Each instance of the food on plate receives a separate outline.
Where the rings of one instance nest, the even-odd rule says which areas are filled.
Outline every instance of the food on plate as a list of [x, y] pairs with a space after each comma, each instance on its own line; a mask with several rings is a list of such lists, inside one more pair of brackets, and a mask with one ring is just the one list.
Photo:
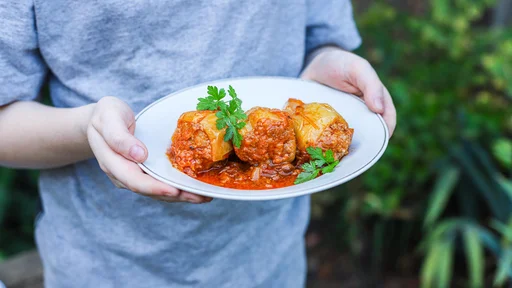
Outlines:
[[348, 153], [354, 130], [350, 128], [344, 118], [333, 108], [329, 104], [321, 103], [310, 103], [306, 104], [300, 100], [296, 99], [290, 98], [286, 104], [284, 110], [289, 112], [293, 120], [297, 143], [297, 157], [300, 162], [308, 162], [311, 158], [306, 149], [309, 147], [320, 147], [323, 151], [332, 150], [335, 159], [339, 160]]
[[331, 173], [338, 164], [339, 164], [340, 160], [335, 159], [333, 151], [329, 149], [324, 152], [321, 148], [317, 147], [307, 147], [306, 151], [311, 159], [308, 163], [301, 164], [302, 171], [297, 177], [294, 182], [294, 184], [298, 184], [306, 182], [314, 179], [322, 174]]
[[168, 152], [173, 166], [191, 176], [196, 176], [198, 172], [205, 171], [211, 168], [218, 161], [226, 160], [233, 149], [231, 142], [224, 140], [226, 129], [217, 129], [215, 111], [190, 111], [181, 115], [178, 121], [176, 129], [172, 137], [172, 144]]
[[219, 90], [216, 86], [208, 86], [208, 96], [204, 98], [198, 98], [199, 102], [197, 105], [196, 109], [201, 111], [204, 110], [209, 110], [216, 111], [217, 120], [216, 123], [218, 129], [226, 128], [226, 132], [224, 140], [227, 141], [231, 140], [236, 147], [240, 147], [242, 135], [241, 137], [239, 130], [243, 128], [246, 124], [244, 121], [247, 117], [241, 106], [242, 102], [238, 97], [233, 87], [230, 84], [228, 91], [229, 94], [232, 99], [228, 101], [221, 100], [227, 95], [223, 88]]
[[259, 107], [255, 107], [247, 111], [247, 117], [246, 124], [240, 131], [242, 138], [240, 147], [235, 147], [235, 152], [239, 159], [250, 164], [259, 164], [270, 163], [275, 164], [290, 163], [295, 159], [296, 145], [295, 133], [293, 128], [293, 124], [288, 113], [278, 109], [274, 109]]
[[[254, 107], [246, 112], [242, 109], [242, 102], [232, 85], [227, 91], [213, 86], [208, 86], [206, 97], [200, 98], [195, 111], [186, 112], [180, 116], [177, 127], [172, 137], [172, 142], [167, 154], [174, 167], [194, 178], [204, 182], [223, 187], [254, 190], [277, 188], [303, 183], [312, 180], [321, 175], [332, 172], [346, 154], [352, 139], [353, 131], [339, 113], [328, 104], [318, 103], [306, 104], [296, 99], [289, 99], [284, 110], [261, 107]], [[226, 100], [227, 93], [231, 99]]]

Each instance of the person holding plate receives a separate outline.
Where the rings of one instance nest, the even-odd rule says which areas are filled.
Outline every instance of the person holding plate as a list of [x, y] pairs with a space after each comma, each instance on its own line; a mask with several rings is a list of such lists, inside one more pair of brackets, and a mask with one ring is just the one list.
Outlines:
[[[392, 132], [395, 126], [396, 113], [389, 93], [367, 61], [350, 52], [362, 43], [353, 19], [351, 2], [347, 0], [219, 1], [124, 1], [114, 0], [92, 1], [63, 0], [47, 1], [19, 0], [0, 3], [0, 166], [41, 169], [39, 184], [43, 208], [36, 222], [35, 237], [43, 263], [46, 287], [300, 287], [305, 285], [306, 268], [304, 238], [309, 216], [310, 196], [274, 201], [248, 202], [212, 199], [176, 189], [145, 175], [137, 165], [147, 158], [147, 148], [133, 136], [135, 125], [134, 115], [150, 103], [171, 92], [200, 83], [218, 79], [246, 76], [278, 76], [301, 77], [361, 96], [372, 111], [382, 114]], [[36, 102], [43, 85], [48, 85], [53, 107]]]

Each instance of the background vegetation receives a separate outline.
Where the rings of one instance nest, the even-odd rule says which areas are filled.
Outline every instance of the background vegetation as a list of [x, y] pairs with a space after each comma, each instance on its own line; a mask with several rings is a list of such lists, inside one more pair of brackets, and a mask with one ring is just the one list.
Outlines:
[[[358, 278], [372, 288], [391, 276], [412, 277], [411, 287], [459, 287], [487, 287], [504, 284], [512, 275], [512, 107], [512, 29], [492, 27], [494, 1], [483, 0], [455, 0], [415, 1], [413, 6], [388, 4], [395, 1], [374, 1], [357, 17], [365, 44], [357, 52], [365, 57], [374, 65], [393, 96], [398, 112], [398, 127], [382, 160], [360, 178], [329, 193], [314, 195], [313, 224], [310, 233], [323, 239], [323, 244], [313, 241], [318, 246], [336, 247], [341, 252], [348, 252], [354, 270], [364, 276]], [[324, 262], [332, 278], [338, 265]], [[339, 231], [334, 235], [329, 235], [327, 231]]]
[[[343, 280], [346, 287], [376, 287], [393, 279], [401, 279], [400, 283], [409, 287], [484, 287], [505, 285], [512, 274], [512, 29], [495, 25], [495, 2], [487, 0], [433, 0], [429, 1], [354, 1], [359, 27], [365, 42], [357, 52], [372, 63], [393, 96], [398, 112], [398, 127], [382, 160], [362, 176], [342, 187], [314, 195], [311, 226], [307, 236], [310, 259], [310, 278], [333, 282]], [[38, 200], [36, 185], [37, 173], [0, 169], [0, 260], [33, 247], [32, 231]]]

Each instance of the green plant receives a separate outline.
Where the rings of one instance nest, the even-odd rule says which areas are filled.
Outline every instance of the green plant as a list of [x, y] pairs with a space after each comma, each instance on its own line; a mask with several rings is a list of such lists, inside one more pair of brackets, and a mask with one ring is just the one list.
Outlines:
[[[494, 164], [491, 158], [480, 145], [468, 142], [462, 147], [452, 150], [453, 161], [441, 172], [426, 210], [426, 215], [424, 223], [425, 233], [428, 237], [424, 249], [426, 253], [426, 259], [422, 268], [422, 278], [424, 287], [450, 287], [450, 275], [453, 268], [450, 264], [453, 257], [458, 235], [463, 237], [465, 250], [460, 254], [464, 254], [468, 263], [469, 287], [484, 287], [484, 257], [482, 245], [486, 244], [487, 248], [494, 253], [494, 257], [498, 263], [498, 271], [495, 280], [496, 284], [502, 285], [507, 278], [512, 276], [512, 267], [509, 263], [512, 259], [512, 255], [507, 257], [508, 249], [496, 249], [501, 237], [505, 240], [506, 246], [507, 237], [512, 235], [512, 229], [507, 236], [507, 232], [509, 228], [495, 221], [491, 223], [502, 233], [497, 235], [477, 223], [488, 224], [481, 220], [481, 209], [488, 209], [489, 217], [506, 221], [511, 218], [512, 210], [512, 180], [504, 178]], [[446, 209], [448, 199], [458, 197], [460, 207], [459, 220], [447, 219], [436, 223]], [[464, 181], [468, 181], [474, 195], [466, 193], [468, 185], [463, 185]], [[436, 258], [441, 254], [443, 258]], [[444, 247], [442, 252], [440, 247]], [[512, 221], [508, 222], [512, 225]]]
[[[448, 286], [457, 268], [465, 258], [469, 270], [468, 277], [457, 274], [458, 279], [467, 278], [469, 286], [478, 287], [488, 279], [482, 271], [485, 257], [484, 248], [490, 251], [490, 239], [499, 244], [503, 236], [487, 228], [490, 219], [507, 222], [512, 211], [511, 177], [512, 95], [511, 84], [512, 58], [512, 30], [491, 30], [485, 22], [484, 13], [493, 5], [491, 0], [430, 0], [430, 7], [423, 16], [416, 17], [378, 0], [357, 20], [365, 43], [357, 52], [371, 62], [392, 94], [397, 108], [398, 118], [397, 129], [386, 152], [380, 161], [360, 178], [339, 189], [345, 191], [315, 195], [313, 203], [313, 217], [321, 217], [331, 200], [341, 204], [338, 223], [341, 248], [350, 248], [357, 260], [371, 254], [367, 272], [373, 278], [378, 280], [385, 266], [398, 268], [397, 259], [412, 254], [419, 239], [426, 239], [418, 256], [423, 256], [422, 281], [424, 287]], [[499, 253], [492, 258], [505, 267], [507, 263]], [[497, 282], [502, 284], [509, 275], [502, 271]], [[477, 237], [483, 230], [488, 237]]]
[[2, 168], [0, 168], [0, 261], [4, 258], [34, 247], [33, 232], [35, 215], [37, 213], [38, 199], [36, 186], [37, 172], [31, 171], [18, 171]]
[[[456, 1], [457, 6], [448, 1], [432, 1], [432, 12], [424, 18], [414, 18], [400, 12], [387, 5], [377, 3], [360, 19], [360, 25], [366, 44], [359, 52], [373, 63], [394, 98], [398, 114], [398, 125], [387, 152], [379, 163], [364, 176], [364, 183], [369, 192], [368, 196], [373, 202], [378, 197], [380, 204], [378, 214], [391, 214], [400, 207], [403, 200], [414, 195], [415, 191], [422, 192], [424, 187], [429, 184], [440, 160], [448, 153], [448, 148], [457, 145], [462, 138], [473, 139], [499, 136], [503, 133], [512, 133], [512, 110], [504, 87], [495, 84], [495, 75], [482, 65], [489, 57], [502, 59], [494, 70], [499, 71], [512, 68], [512, 57], [509, 51], [494, 44], [510, 41], [511, 31], [491, 31], [476, 26], [471, 28], [471, 22], [478, 18], [489, 1]], [[389, 41], [390, 37], [400, 39], [396, 41]]]
[[[467, 261], [469, 279], [467, 287], [486, 287], [485, 278], [485, 259], [484, 248], [491, 252], [493, 256], [497, 259], [497, 267], [493, 282], [495, 286], [501, 286], [505, 283], [507, 279], [512, 278], [512, 252], [511, 248], [512, 232], [512, 220], [508, 226], [494, 221], [494, 225], [499, 232], [498, 236], [488, 229], [479, 225], [474, 222], [463, 219], [446, 219], [434, 228], [423, 245], [427, 253], [426, 259], [423, 264], [421, 276], [422, 280], [422, 287], [450, 287], [453, 260], [457, 251], [455, 248], [461, 239], [463, 243], [463, 248]], [[505, 240], [500, 245], [500, 236]]]

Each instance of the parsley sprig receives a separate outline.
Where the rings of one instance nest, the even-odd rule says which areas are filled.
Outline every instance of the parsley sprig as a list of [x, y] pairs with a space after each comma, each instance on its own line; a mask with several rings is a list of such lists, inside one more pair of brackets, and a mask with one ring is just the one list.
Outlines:
[[198, 98], [199, 102], [197, 105], [196, 109], [200, 111], [205, 110], [217, 110], [226, 105], [222, 99], [226, 96], [226, 92], [223, 88], [219, 90], [218, 87], [214, 86], [208, 86], [207, 89], [208, 96], [204, 98]]
[[312, 160], [310, 162], [306, 163], [301, 166], [304, 171], [299, 174], [294, 183], [294, 184], [298, 184], [306, 182], [315, 179], [320, 173], [324, 174], [333, 172], [335, 167], [339, 164], [339, 160], [334, 159], [334, 154], [332, 150], [328, 150], [324, 153], [321, 148], [317, 147], [307, 147], [306, 150], [311, 157]]
[[235, 147], [240, 147], [242, 139], [242, 136], [239, 131], [241, 129], [247, 124], [243, 121], [248, 118], [241, 106], [243, 101], [238, 96], [234, 89], [230, 84], [228, 91], [231, 100], [227, 101], [222, 100], [226, 97], [226, 92], [223, 88], [219, 90], [217, 86], [208, 86], [207, 90], [208, 96], [204, 98], [198, 98], [199, 102], [196, 107], [197, 110], [210, 110], [214, 111], [219, 110], [216, 114], [217, 117], [216, 126], [219, 130], [226, 128], [226, 132], [224, 137], [224, 141], [232, 140]]

